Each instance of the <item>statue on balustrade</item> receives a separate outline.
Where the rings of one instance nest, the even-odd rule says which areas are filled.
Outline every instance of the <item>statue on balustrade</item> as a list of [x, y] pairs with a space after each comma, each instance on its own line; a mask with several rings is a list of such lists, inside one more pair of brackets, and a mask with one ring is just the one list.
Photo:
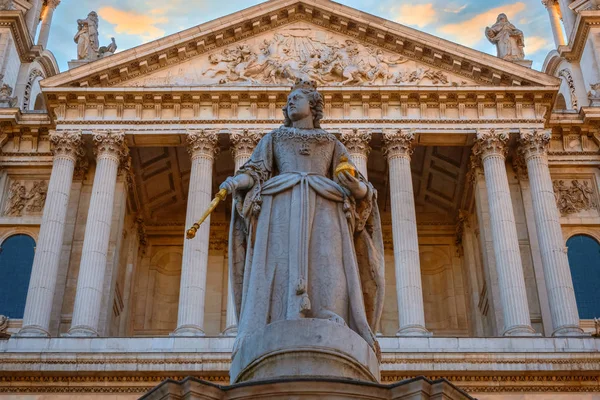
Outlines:
[[74, 38], [74, 40], [77, 45], [77, 60], [92, 61], [109, 56], [114, 54], [117, 49], [117, 45], [114, 36], [111, 40], [111, 43], [107, 46], [99, 47], [99, 18], [97, 13], [93, 11], [88, 14], [87, 18], [77, 20], [78, 27], [78, 31]]
[[516, 28], [513, 24], [509, 22], [508, 17], [503, 13], [498, 15], [496, 23], [491, 28], [487, 27], [485, 31], [486, 36], [490, 42], [496, 45], [498, 57], [508, 61], [520, 61], [524, 60], [524, 36], [522, 31]]
[[324, 319], [351, 329], [363, 338], [377, 355], [380, 351], [374, 334], [382, 313], [384, 294], [384, 251], [376, 191], [351, 163], [345, 147], [334, 135], [320, 128], [324, 105], [315, 81], [296, 81], [283, 110], [285, 121], [283, 126], [265, 135], [257, 146], [248, 162], [233, 176], [220, 185], [235, 197], [229, 242], [230, 267], [238, 324], [238, 334], [233, 355], [243, 344], [244, 338], [274, 322], [307, 318]]

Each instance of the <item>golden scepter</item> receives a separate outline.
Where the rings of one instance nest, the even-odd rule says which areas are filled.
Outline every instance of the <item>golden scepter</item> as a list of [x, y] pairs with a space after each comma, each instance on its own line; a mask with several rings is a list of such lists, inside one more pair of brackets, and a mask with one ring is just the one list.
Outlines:
[[187, 230], [186, 235], [186, 239], [193, 239], [196, 235], [197, 232], [201, 225], [208, 217], [212, 213], [219, 203], [225, 199], [228, 193], [227, 189], [224, 188], [219, 191], [211, 202], [208, 208], [197, 222], [193, 224], [191, 228]]

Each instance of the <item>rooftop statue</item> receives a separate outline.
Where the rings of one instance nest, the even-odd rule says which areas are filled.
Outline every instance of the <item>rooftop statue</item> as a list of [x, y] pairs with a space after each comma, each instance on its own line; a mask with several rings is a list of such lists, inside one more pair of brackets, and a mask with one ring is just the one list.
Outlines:
[[519, 61], [524, 60], [525, 55], [523, 49], [525, 45], [523, 32], [510, 23], [506, 14], [503, 13], [498, 15], [496, 23], [491, 28], [487, 27], [485, 31], [486, 36], [490, 42], [496, 45], [498, 57], [508, 61]]
[[271, 324], [311, 319], [335, 330], [351, 330], [360, 336], [372, 350], [372, 354], [379, 354], [379, 347], [374, 334], [382, 313], [384, 294], [384, 251], [376, 191], [348, 160], [350, 156], [343, 144], [333, 135], [320, 128], [320, 121], [323, 116], [323, 99], [314, 81], [297, 80], [283, 109], [285, 121], [283, 126], [265, 135], [258, 144], [251, 157], [235, 176], [227, 179], [219, 188], [234, 195], [234, 214], [231, 221], [229, 256], [239, 333], [233, 351], [234, 363], [237, 352], [246, 345], [247, 338]]
[[78, 26], [78, 31], [74, 38], [74, 40], [77, 45], [77, 50], [78, 60], [91, 61], [111, 55], [116, 51], [117, 47], [114, 37], [111, 40], [111, 45], [99, 47], [99, 42], [98, 31], [99, 19], [97, 13], [93, 11], [88, 14], [87, 18], [77, 20]]

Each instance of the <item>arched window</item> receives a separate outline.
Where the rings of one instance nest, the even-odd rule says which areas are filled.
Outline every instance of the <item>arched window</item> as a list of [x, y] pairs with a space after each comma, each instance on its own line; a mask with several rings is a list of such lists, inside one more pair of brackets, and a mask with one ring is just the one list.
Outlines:
[[585, 235], [576, 235], [567, 240], [568, 256], [580, 319], [591, 319], [600, 317], [600, 244], [592, 237]]
[[46, 110], [46, 108], [43, 96], [40, 92], [40, 94], [38, 94], [35, 100], [34, 106], [34, 110], [37, 111], [42, 111]]
[[17, 234], [6, 239], [0, 246], [0, 315], [4, 315], [14, 319], [19, 319], [23, 317], [30, 277], [33, 263], [35, 244], [34, 239], [27, 235], [21, 234]]

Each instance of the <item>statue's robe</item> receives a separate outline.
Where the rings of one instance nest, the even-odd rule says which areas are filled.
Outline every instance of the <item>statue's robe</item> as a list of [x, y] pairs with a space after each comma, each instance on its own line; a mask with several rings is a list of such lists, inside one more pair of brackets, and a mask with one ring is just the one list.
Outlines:
[[380, 219], [375, 190], [363, 176], [358, 177], [369, 187], [365, 199], [357, 201], [333, 179], [335, 169], [343, 155], [349, 157], [346, 148], [335, 136], [319, 129], [305, 130], [282, 127], [265, 135], [258, 144], [250, 159], [238, 172], [251, 175], [255, 183], [250, 189], [235, 192], [229, 244], [231, 278], [238, 322], [238, 334], [234, 352], [240, 347], [245, 337], [275, 321], [303, 318], [323, 318], [344, 324], [356, 332], [377, 351], [377, 343], [374, 335], [382, 313], [384, 294], [384, 253]]

